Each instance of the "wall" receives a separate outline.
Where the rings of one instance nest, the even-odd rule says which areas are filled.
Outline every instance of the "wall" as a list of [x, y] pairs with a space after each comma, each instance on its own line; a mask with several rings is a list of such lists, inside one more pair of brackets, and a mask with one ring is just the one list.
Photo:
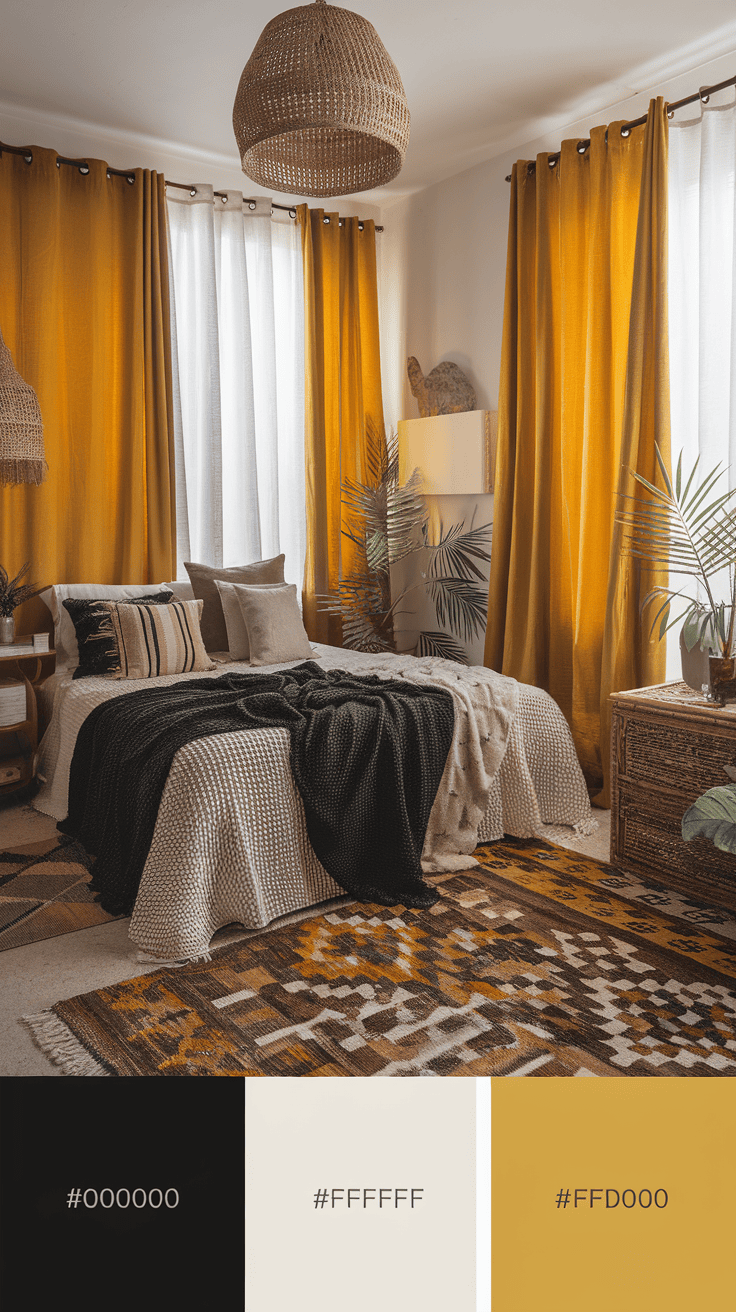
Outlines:
[[[692, 69], [616, 104], [591, 119], [573, 123], [565, 130], [530, 142], [402, 200], [383, 211], [384, 232], [380, 238], [383, 371], [386, 423], [393, 428], [400, 418], [416, 418], [419, 412], [406, 380], [406, 357], [415, 354], [425, 373], [442, 360], [450, 358], [466, 370], [476, 390], [479, 408], [497, 409], [509, 202], [508, 176], [515, 160], [558, 149], [561, 139], [587, 137], [594, 124], [640, 117], [647, 109], [650, 97], [662, 94], [671, 102], [736, 74], [736, 58], [732, 53]], [[697, 105], [677, 113], [698, 112]]]

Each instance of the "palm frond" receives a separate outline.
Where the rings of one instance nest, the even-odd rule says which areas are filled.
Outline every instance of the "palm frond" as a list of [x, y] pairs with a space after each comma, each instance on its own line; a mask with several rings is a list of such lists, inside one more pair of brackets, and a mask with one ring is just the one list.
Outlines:
[[468, 659], [465, 650], [457, 644], [451, 636], [441, 631], [427, 631], [419, 634], [416, 650], [416, 656], [435, 656], [467, 665]]
[[438, 620], [442, 624], [461, 634], [464, 641], [470, 641], [484, 631], [487, 617], [487, 593], [473, 585], [469, 580], [460, 578], [437, 578], [427, 582], [428, 591], [435, 606]]
[[[630, 555], [647, 562], [650, 569], [665, 569], [697, 578], [707, 594], [708, 608], [721, 640], [726, 643], [725, 608], [717, 606], [711, 586], [720, 570], [733, 567], [736, 556], [736, 521], [730, 505], [736, 493], [734, 489], [713, 496], [716, 485], [725, 472], [720, 465], [707, 473], [699, 484], [695, 483], [697, 460], [683, 488], [682, 454], [679, 458], [673, 487], [658, 445], [655, 452], [664, 488], [658, 487], [632, 469], [628, 472], [649, 493], [648, 497], [624, 496], [615, 520], [627, 531], [622, 545]], [[676, 621], [660, 625], [661, 635]], [[734, 595], [729, 598], [729, 612], [734, 613]]]
[[451, 575], [466, 579], [485, 580], [486, 574], [474, 563], [478, 561], [490, 562], [490, 542], [492, 525], [488, 524], [464, 531], [462, 522], [453, 526], [445, 532], [441, 530], [440, 542], [433, 544], [429, 544], [432, 550], [429, 567], [430, 576], [434, 578]]

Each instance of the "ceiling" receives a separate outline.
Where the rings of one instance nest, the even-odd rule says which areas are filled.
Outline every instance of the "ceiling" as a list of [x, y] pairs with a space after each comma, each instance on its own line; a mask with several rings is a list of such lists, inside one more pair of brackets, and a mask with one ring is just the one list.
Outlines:
[[[620, 0], [615, 7], [585, 0], [528, 0], [492, 5], [486, 0], [425, 0], [421, 5], [393, 0], [350, 0], [373, 23], [402, 75], [412, 116], [411, 142], [403, 172], [393, 185], [376, 196], [386, 199], [427, 185], [651, 87], [670, 76], [736, 48], [733, 0]], [[4, 0], [0, 52], [0, 109], [18, 108], [99, 128], [134, 142], [145, 138], [194, 151], [203, 159], [239, 167], [231, 123], [232, 105], [240, 74], [265, 23], [282, 9], [275, 0], [52, 0]]]

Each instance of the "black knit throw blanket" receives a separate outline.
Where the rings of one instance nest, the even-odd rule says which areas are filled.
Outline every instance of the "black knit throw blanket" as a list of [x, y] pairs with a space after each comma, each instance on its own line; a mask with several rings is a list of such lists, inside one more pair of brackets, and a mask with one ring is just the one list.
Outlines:
[[291, 769], [303, 801], [309, 838], [322, 865], [339, 885], [359, 900], [424, 909], [436, 903], [439, 895], [422, 881], [420, 860], [427, 824], [452, 740], [454, 715], [451, 694], [439, 688], [328, 669], [309, 662], [286, 671], [259, 675], [231, 674], [134, 692], [103, 703], [89, 714], [79, 731], [70, 771], [69, 816], [57, 828], [79, 840], [95, 860], [91, 888], [108, 914], [131, 914], [155, 827], [162, 792], [177, 749], [200, 738], [247, 728], [283, 727], [289, 730]]

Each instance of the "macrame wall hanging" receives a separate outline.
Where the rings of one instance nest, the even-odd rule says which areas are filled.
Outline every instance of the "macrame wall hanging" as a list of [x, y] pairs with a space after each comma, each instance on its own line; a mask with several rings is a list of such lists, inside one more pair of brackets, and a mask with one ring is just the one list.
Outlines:
[[398, 72], [371, 23], [356, 13], [319, 1], [286, 11], [267, 23], [243, 71], [234, 104], [233, 124], [244, 173], [259, 185], [287, 194], [323, 197], [346, 195], [384, 185], [400, 173], [408, 146], [410, 118], [404, 89]]
[[44, 454], [43, 427], [38, 399], [33, 388], [22, 379], [14, 366], [10, 351], [0, 333], [0, 484], [41, 483], [45, 479], [48, 469]]

